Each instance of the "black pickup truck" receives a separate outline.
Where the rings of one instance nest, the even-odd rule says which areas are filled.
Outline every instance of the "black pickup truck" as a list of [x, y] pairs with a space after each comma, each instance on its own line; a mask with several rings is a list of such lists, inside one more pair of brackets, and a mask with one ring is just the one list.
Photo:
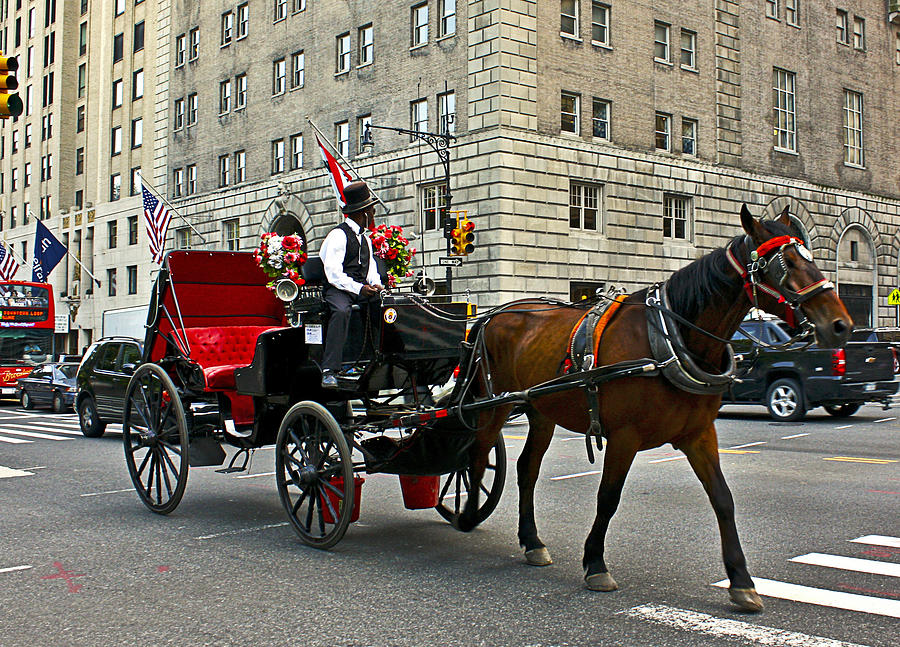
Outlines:
[[[831, 349], [797, 343], [783, 350], [760, 348], [754, 362], [753, 343], [738, 330], [732, 339], [737, 359], [737, 369], [740, 380], [723, 397], [723, 404], [761, 404], [767, 407], [772, 418], [781, 421], [799, 421], [812, 408], [822, 405], [829, 414], [839, 417], [851, 416], [864, 402], [880, 402], [887, 408], [900, 383], [898, 360], [900, 344], [878, 340], [876, 332], [855, 335], [843, 349]], [[746, 320], [740, 328], [766, 343], [779, 344], [789, 341], [789, 335], [778, 320]], [[852, 341], [862, 335], [867, 341]]]

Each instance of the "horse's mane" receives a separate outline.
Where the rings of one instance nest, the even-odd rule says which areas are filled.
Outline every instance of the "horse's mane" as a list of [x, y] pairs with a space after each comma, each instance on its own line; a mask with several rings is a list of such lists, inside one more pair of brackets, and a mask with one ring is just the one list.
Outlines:
[[[733, 291], [738, 282], [736, 277], [728, 272], [729, 265], [725, 253], [727, 246], [716, 249], [673, 273], [668, 280], [668, 294], [670, 305], [675, 312], [690, 320], [695, 320], [711, 299], [728, 297], [727, 292]], [[763, 225], [772, 236], [786, 235], [792, 233], [783, 224], [773, 221], [762, 221]], [[730, 241], [729, 245], [739, 243], [745, 234], [740, 234]]]

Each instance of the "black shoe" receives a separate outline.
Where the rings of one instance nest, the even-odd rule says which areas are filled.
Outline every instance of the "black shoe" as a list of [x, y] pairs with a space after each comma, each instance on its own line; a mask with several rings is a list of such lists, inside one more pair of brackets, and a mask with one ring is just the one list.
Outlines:
[[335, 389], [339, 388], [339, 386], [336, 377], [332, 371], [327, 370], [323, 372], [321, 383], [321, 387], [327, 389]]

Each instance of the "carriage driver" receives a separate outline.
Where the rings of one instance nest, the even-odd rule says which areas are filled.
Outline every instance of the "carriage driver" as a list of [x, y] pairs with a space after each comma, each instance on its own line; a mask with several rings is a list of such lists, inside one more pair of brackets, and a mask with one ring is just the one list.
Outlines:
[[380, 303], [378, 295], [383, 290], [375, 261], [371, 242], [366, 234], [366, 227], [374, 225], [375, 200], [364, 181], [356, 181], [344, 186], [345, 205], [342, 210], [346, 220], [330, 231], [321, 246], [320, 253], [327, 281], [324, 290], [324, 299], [328, 304], [331, 312], [323, 353], [323, 374], [321, 384], [323, 388], [338, 388], [336, 373], [341, 367], [342, 357], [349, 327], [352, 304], [367, 306], [371, 326], [376, 331], [380, 317]]

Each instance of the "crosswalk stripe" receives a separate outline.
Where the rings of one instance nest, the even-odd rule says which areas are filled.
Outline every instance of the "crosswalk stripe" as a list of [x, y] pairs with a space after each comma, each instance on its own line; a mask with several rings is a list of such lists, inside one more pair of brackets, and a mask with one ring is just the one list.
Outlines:
[[[4, 431], [16, 429], [45, 431], [69, 435], [82, 435], [80, 430], [64, 429], [43, 425], [5, 425], [1, 428]], [[11, 434], [16, 432], [10, 431]]]
[[14, 436], [24, 436], [30, 438], [34, 438], [58, 441], [64, 441], [71, 440], [71, 438], [51, 435], [50, 434], [35, 432], [13, 429], [6, 427], [2, 430], [6, 434], [10, 434]]
[[699, 612], [671, 607], [665, 605], [645, 604], [620, 612], [625, 615], [684, 630], [693, 631], [715, 637], [731, 639], [737, 638], [749, 644], [771, 647], [862, 647], [861, 645], [749, 623], [737, 620], [722, 618]]
[[[753, 578], [754, 585], [759, 595], [828, 607], [892, 617], [900, 618], [900, 600], [894, 600], [817, 588], [760, 578]], [[726, 579], [712, 584], [721, 588], [727, 588], [731, 583]]]
[[21, 470], [5, 467], [0, 464], [0, 478], [9, 478], [16, 477], [33, 475], [34, 473], [29, 471]]
[[0, 568], [0, 573], [5, 573], [26, 570], [31, 569], [33, 565], [20, 565], [22, 566], [8, 567], [4, 568]]
[[873, 560], [817, 553], [811, 553], [792, 558], [788, 561], [800, 563], [879, 575], [885, 575], [895, 577], [900, 577], [900, 564], [895, 564]]
[[35, 422], [38, 424], [45, 427], [65, 429], [70, 429], [79, 430], [80, 426], [76, 423], [69, 423], [62, 421], [57, 422], [57, 421], [40, 420]]
[[0, 436], [0, 442], [5, 442], [11, 444], [24, 444], [31, 443], [34, 442], [30, 440], [26, 440], [19, 438], [11, 438]]
[[900, 538], [887, 536], [875, 535], [867, 535], [865, 536], [850, 540], [851, 542], [856, 543], [889, 547], [900, 548]]

